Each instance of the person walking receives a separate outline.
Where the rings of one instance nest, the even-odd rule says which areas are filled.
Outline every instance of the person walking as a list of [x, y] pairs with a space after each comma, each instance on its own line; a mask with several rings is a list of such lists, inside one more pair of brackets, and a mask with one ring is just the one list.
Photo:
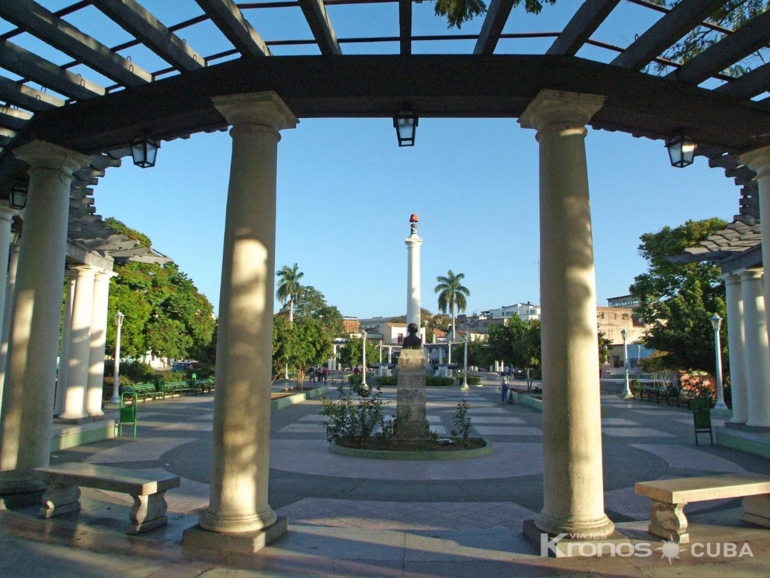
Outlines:
[[506, 376], [504, 372], [501, 376], [501, 386], [502, 396], [501, 403], [506, 405], [508, 394], [509, 388]]

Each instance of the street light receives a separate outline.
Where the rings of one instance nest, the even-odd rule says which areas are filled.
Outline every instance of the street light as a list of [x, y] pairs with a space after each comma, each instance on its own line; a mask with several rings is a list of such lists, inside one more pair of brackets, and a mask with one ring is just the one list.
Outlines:
[[363, 360], [362, 375], [362, 385], [366, 387], [366, 348], [367, 332], [364, 330], [361, 331], [363, 336], [362, 341], [362, 356]]
[[461, 387], [461, 391], [467, 391], [469, 388], [467, 379], [468, 367], [468, 334], [466, 331], [464, 342], [464, 359], [463, 378], [463, 382]]
[[114, 357], [113, 391], [110, 401], [112, 403], [120, 403], [119, 388], [119, 375], [120, 353], [121, 330], [125, 315], [118, 310], [114, 318], [117, 330], [116, 337]]
[[628, 362], [627, 339], [627, 331], [624, 327], [621, 331], [621, 335], [623, 339], [624, 355], [624, 363], [625, 373], [624, 386], [623, 397], [626, 399], [632, 398], [634, 397], [630, 390], [629, 379], [629, 366]]
[[397, 115], [393, 117], [393, 125], [397, 132], [398, 143], [399, 147], [414, 146], [416, 129], [418, 125], [418, 117], [411, 109], [411, 105], [405, 104], [403, 108]]
[[669, 154], [671, 165], [678, 168], [683, 168], [692, 164], [694, 159], [694, 156], [697, 145], [690, 136], [679, 130], [668, 140], [666, 145]]
[[134, 140], [131, 144], [132, 159], [135, 165], [144, 168], [149, 168], [154, 167], [156, 162], [157, 152], [160, 147], [159, 143], [154, 139], [147, 136], [143, 136]]
[[716, 371], [717, 389], [717, 401], [714, 408], [716, 410], [726, 410], [728, 409], [724, 401], [722, 374], [721, 347], [720, 330], [722, 319], [715, 313], [710, 319], [714, 331], [715, 337]]
[[13, 186], [9, 196], [9, 206], [14, 209], [22, 210], [26, 207], [28, 192], [28, 185], [24, 183], [15, 183]]

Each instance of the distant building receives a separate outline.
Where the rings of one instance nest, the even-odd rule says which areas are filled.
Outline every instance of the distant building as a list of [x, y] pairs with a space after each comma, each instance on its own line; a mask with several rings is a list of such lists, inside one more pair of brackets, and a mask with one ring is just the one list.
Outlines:
[[637, 308], [640, 303], [639, 298], [631, 295], [608, 298], [608, 307], [612, 308], [619, 307], [629, 307], [633, 309]]
[[526, 322], [532, 319], [540, 319], [541, 307], [529, 303], [518, 303], [508, 306], [503, 306], [500, 308], [483, 311], [479, 316], [480, 318], [497, 319], [509, 319], [515, 315]]
[[358, 332], [359, 328], [359, 320], [355, 318], [345, 317], [347, 318], [343, 318], [344, 328], [344, 333], [354, 333]]

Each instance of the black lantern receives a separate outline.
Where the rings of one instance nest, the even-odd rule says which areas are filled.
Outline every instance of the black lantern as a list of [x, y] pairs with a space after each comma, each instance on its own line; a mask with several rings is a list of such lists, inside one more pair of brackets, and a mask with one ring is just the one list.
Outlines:
[[11, 191], [9, 198], [9, 206], [14, 209], [21, 210], [25, 208], [27, 202], [28, 188], [27, 184], [21, 183], [15, 183]]
[[157, 151], [160, 147], [157, 141], [147, 136], [143, 136], [135, 140], [131, 143], [132, 158], [135, 165], [144, 168], [150, 168], [155, 166], [156, 161]]
[[406, 108], [393, 117], [393, 125], [397, 132], [397, 135], [399, 147], [410, 146], [414, 146], [416, 128], [418, 125], [418, 116]]
[[666, 145], [669, 154], [671, 165], [678, 168], [683, 168], [692, 164], [694, 159], [694, 156], [697, 145], [690, 136], [680, 130], [673, 136], [669, 139]]

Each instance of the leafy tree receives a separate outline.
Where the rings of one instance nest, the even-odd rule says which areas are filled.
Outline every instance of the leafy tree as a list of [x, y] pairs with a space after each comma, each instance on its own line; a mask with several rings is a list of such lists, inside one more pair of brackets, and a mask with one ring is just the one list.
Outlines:
[[273, 331], [273, 375], [277, 376], [281, 370], [287, 366], [293, 367], [296, 371], [297, 388], [302, 389], [307, 370], [314, 365], [319, 365], [325, 362], [331, 354], [331, 341], [320, 322], [312, 317], [300, 318], [293, 324], [284, 317], [279, 316], [274, 320]]
[[294, 305], [301, 297], [303, 292], [303, 288], [298, 281], [304, 276], [304, 273], [298, 271], [298, 265], [296, 262], [291, 269], [285, 265], [278, 271], [277, 276], [279, 279], [279, 284], [276, 293], [277, 298], [282, 302], [288, 302], [289, 306], [289, 321], [293, 324], [294, 312]]
[[455, 309], [459, 312], [465, 311], [467, 307], [467, 302], [466, 297], [470, 295], [469, 290], [460, 283], [464, 277], [463, 273], [454, 274], [452, 270], [448, 270], [447, 276], [438, 276], [434, 292], [438, 294], [438, 307], [441, 312], [445, 313], [449, 310], [451, 318], [451, 332], [453, 339], [455, 335]]
[[[172, 261], [163, 265], [143, 263], [128, 262], [115, 264], [114, 270], [118, 275], [111, 280], [108, 310], [108, 319], [112, 320], [119, 309], [125, 316], [121, 333], [121, 355], [128, 357], [143, 356], [148, 352], [161, 357], [180, 359], [195, 358], [203, 353], [209, 358], [216, 322], [213, 313], [213, 306], [204, 295], [199, 292], [192, 281]], [[139, 241], [141, 245], [150, 246], [150, 240], [147, 236], [110, 217], [106, 222], [113, 228]], [[107, 351], [114, 351], [116, 328], [114, 323], [109, 322], [107, 336]]]
[[[339, 350], [340, 361], [344, 366], [352, 367], [363, 364], [362, 347], [362, 342], [361, 338], [355, 337], [350, 337], [347, 343], [342, 346]], [[379, 358], [379, 343], [368, 339], [366, 341], [366, 351], [367, 365], [371, 363], [376, 363]]]
[[[442, 16], [447, 18], [449, 28], [456, 26], [459, 30], [463, 23], [473, 19], [486, 13], [487, 9], [483, 0], [436, 0], [435, 11], [436, 16]], [[542, 10], [543, 3], [550, 4], [554, 4], [556, 0], [524, 0], [526, 12], [537, 14]], [[513, 0], [513, 7], [517, 7], [521, 4], [522, 0]], [[416, 0], [419, 4], [423, 0]]]
[[[733, 31], [739, 29], [752, 19], [760, 15], [770, 7], [770, 0], [727, 0], [706, 20], [717, 27]], [[726, 33], [707, 26], [698, 26], [688, 33], [662, 55], [665, 59], [678, 63], [687, 62], [723, 38]], [[756, 62], [758, 66], [765, 63], [761, 53], [757, 51], [748, 60], [730, 67], [723, 71], [726, 75], [737, 77], [748, 71], [747, 65]], [[682, 0], [651, 0], [655, 5], [672, 7], [678, 4]], [[663, 63], [656, 63], [654, 66], [657, 72], [663, 72], [668, 66]]]
[[[606, 337], [606, 334], [600, 330], [597, 331], [598, 341], [598, 345], [599, 365], [600, 369], [608, 361], [610, 353], [609, 348], [612, 345], [612, 341]], [[598, 330], [598, 324], [597, 327]]]
[[300, 296], [294, 305], [297, 317], [312, 317], [320, 321], [331, 338], [341, 336], [344, 332], [344, 324], [343, 317], [337, 307], [328, 305], [325, 296], [313, 286], [303, 286]]
[[[650, 263], [648, 272], [637, 276], [629, 289], [632, 294], [640, 299], [640, 305], [634, 313], [642, 317], [649, 326], [644, 338], [646, 346], [661, 352], [658, 362], [665, 369], [715, 371], [715, 361], [713, 331], [709, 319], [715, 313], [725, 318], [725, 291], [723, 282], [719, 278], [719, 267], [708, 262], [686, 263], [670, 263], [666, 258], [680, 253], [686, 248], [695, 245], [726, 225], [725, 221], [715, 218], [699, 221], [689, 221], [676, 228], [664, 227], [661, 231], [642, 235], [640, 249], [642, 256]], [[722, 324], [722, 342], [726, 348], [726, 324]]]
[[489, 328], [488, 341], [493, 359], [502, 360], [512, 366], [521, 369], [530, 369], [530, 378], [536, 369], [540, 368], [542, 363], [541, 340], [541, 327], [539, 319], [531, 319], [526, 323], [517, 316], [512, 316], [505, 325], [494, 324]]

